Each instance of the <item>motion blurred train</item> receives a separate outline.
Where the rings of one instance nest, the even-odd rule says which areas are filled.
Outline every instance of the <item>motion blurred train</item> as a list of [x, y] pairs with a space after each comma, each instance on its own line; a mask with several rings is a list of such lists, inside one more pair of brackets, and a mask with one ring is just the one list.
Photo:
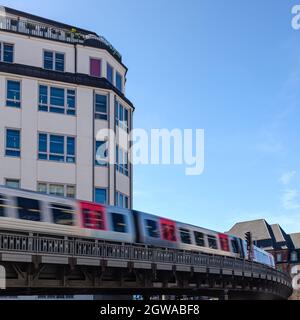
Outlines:
[[[220, 233], [192, 225], [137, 211], [101, 205], [89, 202], [63, 198], [22, 190], [18, 190], [0, 186], [0, 230], [8, 232], [12, 231], [16, 232], [58, 236], [68, 236], [98, 239], [109, 242], [114, 242], [145, 245], [162, 248], [172, 248], [181, 250], [206, 253], [206, 254], [226, 256], [249, 260], [246, 241], [231, 235]], [[272, 255], [253, 245], [252, 260], [271, 267], [275, 267], [274, 259]]]

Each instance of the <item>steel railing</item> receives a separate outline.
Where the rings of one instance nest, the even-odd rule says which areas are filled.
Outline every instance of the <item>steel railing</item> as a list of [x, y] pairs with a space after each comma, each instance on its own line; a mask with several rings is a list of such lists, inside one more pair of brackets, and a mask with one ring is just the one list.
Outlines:
[[86, 34], [76, 31], [76, 29], [69, 30], [55, 27], [50, 25], [41, 24], [34, 21], [25, 21], [8, 17], [1, 16], [0, 19], [0, 29], [19, 33], [43, 38], [53, 40], [67, 42], [74, 44], [85, 44], [86, 41], [91, 40], [95, 40], [100, 42], [104, 46], [120, 61], [122, 60], [122, 56], [105, 37], [92, 34]]
[[200, 267], [215, 268], [254, 273], [272, 276], [275, 280], [279, 278], [289, 284], [291, 281], [290, 277], [286, 274], [263, 265], [257, 263], [229, 257], [217, 256], [200, 253], [184, 251], [173, 249], [150, 248], [141, 246], [121, 244], [114, 244], [102, 242], [98, 240], [85, 240], [78, 238], [62, 239], [52, 238], [44, 236], [36, 236], [9, 234], [0, 232], [0, 252], [11, 252], [26, 253], [40, 255], [55, 255], [71, 257], [80, 257], [106, 259], [118, 259], [137, 262], [160, 263], [164, 263], [176, 265], [185, 265], [193, 267]]

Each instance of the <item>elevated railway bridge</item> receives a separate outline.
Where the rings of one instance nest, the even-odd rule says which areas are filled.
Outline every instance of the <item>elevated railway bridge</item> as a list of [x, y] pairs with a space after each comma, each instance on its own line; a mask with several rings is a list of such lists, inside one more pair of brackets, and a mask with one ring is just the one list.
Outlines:
[[6, 276], [6, 290], [0, 290], [0, 295], [10, 296], [27, 295], [112, 294], [123, 295], [187, 295], [215, 297], [221, 299], [287, 299], [292, 293], [291, 279], [288, 275], [263, 265], [248, 261], [222, 256], [217, 256], [200, 253], [117, 243], [106, 243], [98, 240], [69, 237], [57, 237], [34, 234], [22, 234], [0, 231], [0, 265], [5, 268]]

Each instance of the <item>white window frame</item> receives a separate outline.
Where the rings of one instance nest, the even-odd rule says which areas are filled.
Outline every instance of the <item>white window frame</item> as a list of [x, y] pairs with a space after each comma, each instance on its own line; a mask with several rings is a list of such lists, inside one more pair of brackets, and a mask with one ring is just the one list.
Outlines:
[[[5, 132], [4, 147], [5, 151], [4, 153], [5, 157], [10, 157], [18, 159], [20, 159], [22, 154], [21, 151], [22, 142], [21, 129], [17, 128], [5, 127]], [[18, 149], [7, 148], [7, 132], [8, 130], [12, 130], [19, 131], [20, 135], [19, 134], [20, 138], [20, 148]], [[20, 156], [19, 157], [9, 156], [6, 155], [6, 150], [8, 150], [20, 152]]]
[[[39, 181], [37, 184], [37, 192], [44, 194], [55, 196], [59, 196], [61, 195], [54, 195], [50, 193], [50, 187], [53, 186], [59, 186], [64, 188], [64, 194], [65, 195], [61, 196], [69, 199], [76, 199], [76, 185], [68, 184], [44, 182]], [[69, 187], [75, 188], [74, 189], [74, 197], [68, 197], [67, 191]], [[42, 192], [39, 191], [39, 185], [43, 185], [46, 186], [46, 193]]]
[[[39, 131], [37, 135], [37, 160], [40, 161], [47, 161], [61, 163], [72, 164], [76, 164], [76, 153], [77, 149], [76, 142], [77, 142], [75, 136], [52, 133], [43, 132]], [[50, 151], [50, 137], [51, 135], [64, 137], [64, 154], [60, 154], [52, 153]], [[43, 134], [47, 135], [47, 152], [40, 152], [39, 149], [39, 134]], [[74, 148], [74, 155], [68, 155], [67, 150], [67, 139], [70, 138], [74, 138], [74, 143], [75, 141]], [[50, 155], [53, 156], [64, 157], [64, 161], [52, 160], [50, 160]], [[39, 154], [47, 155], [47, 159], [39, 159]], [[74, 162], [69, 162], [67, 161], [67, 157], [74, 157]]]
[[[18, 78], [6, 78], [5, 81], [5, 98], [6, 98], [5, 102], [5, 106], [9, 108], [21, 109], [22, 107], [22, 80]], [[18, 82], [20, 83], [20, 100], [14, 99], [8, 99], [8, 83], [9, 81]], [[14, 107], [7, 106], [7, 101], [10, 101], [16, 103], [20, 103], [20, 108]]]
[[[116, 126], [122, 129], [127, 132], [129, 132], [129, 126], [130, 110], [117, 100], [115, 102], [115, 118]], [[125, 109], [126, 110], [128, 115], [127, 124], [124, 120], [125, 116]], [[120, 108], [122, 111], [123, 117], [123, 121], [120, 121]], [[117, 108], [116, 106], [117, 104]]]
[[[63, 73], [66, 72], [66, 53], [64, 52], [57, 51], [45, 49], [43, 49], [43, 69], [46, 70], [59, 72]], [[63, 71], [59, 70], [56, 70], [56, 54], [62, 54], [64, 57], [64, 69]], [[52, 69], [46, 69], [45, 66], [45, 52], [49, 52], [53, 53]]]
[[[116, 190], [115, 197], [115, 205], [118, 207], [125, 209], [129, 209], [129, 196], [128, 196], [121, 192], [117, 191]], [[119, 204], [120, 197], [123, 197], [123, 205], [124, 206], [120, 207], [120, 202]], [[125, 205], [125, 201], [127, 198], [127, 208]]]
[[[116, 145], [116, 170], [120, 173], [127, 177], [129, 177], [129, 156], [128, 151], [125, 150], [118, 145]], [[120, 155], [122, 156], [122, 160], [126, 159], [126, 153], [127, 155], [127, 162], [121, 161], [120, 156]], [[126, 169], [126, 165], [127, 163], [127, 167]]]
[[22, 180], [18, 179], [5, 178], [5, 186], [8, 187], [9, 187], [7, 184], [8, 181], [14, 182], [18, 183], [18, 187], [19, 189], [21, 185], [21, 181]]
[[[49, 112], [49, 113], [65, 115], [72, 116], [76, 116], [77, 112], [77, 89], [73, 87], [65, 87], [53, 85], [51, 85], [44, 83], [39, 83], [38, 86], [38, 98], [39, 100], [40, 94], [40, 86], [48, 87], [47, 88], [47, 104], [42, 103], [38, 101], [38, 111], [41, 112]], [[51, 98], [51, 88], [62, 89], [64, 90], [64, 107], [58, 106], [52, 106], [50, 102]], [[69, 108], [68, 103], [68, 90], [72, 90], [75, 91], [75, 108]], [[58, 113], [50, 111], [50, 106], [57, 108], [59, 108], [64, 109], [64, 113]], [[47, 111], [39, 110], [39, 106], [42, 106], [47, 107]], [[76, 114], [68, 114], [67, 111], [70, 110], [74, 110]]]
[[[1, 52], [0, 60], [1, 62], [10, 63], [14, 63], [15, 59], [15, 44], [13, 43], [2, 41], [0, 42]], [[13, 61], [11, 62], [4, 61], [4, 45], [9, 45], [13, 46]]]
[[[95, 92], [94, 97], [94, 119], [97, 120], [104, 121], [108, 121], [109, 115], [109, 95], [107, 93]], [[106, 98], [106, 105], [107, 109], [106, 113], [102, 112], [100, 112], [96, 111], [96, 97], [97, 95], [101, 96], [105, 96]], [[106, 120], [104, 119], [96, 118], [96, 115], [101, 115], [106, 116]]]

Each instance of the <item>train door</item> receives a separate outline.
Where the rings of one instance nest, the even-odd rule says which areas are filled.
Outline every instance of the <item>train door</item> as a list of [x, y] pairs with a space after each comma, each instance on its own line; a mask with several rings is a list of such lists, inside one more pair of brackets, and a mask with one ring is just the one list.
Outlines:
[[83, 228], [95, 230], [100, 230], [104, 231], [107, 230], [107, 226], [105, 208], [102, 206], [97, 204], [86, 202], [80, 202], [81, 210], [81, 224]]
[[161, 233], [162, 239], [168, 241], [173, 242], [177, 242], [176, 231], [176, 223], [173, 221], [161, 218], [160, 221]]
[[230, 252], [229, 242], [229, 238], [228, 235], [224, 234], [219, 234], [219, 239], [222, 252], [223, 251]]

